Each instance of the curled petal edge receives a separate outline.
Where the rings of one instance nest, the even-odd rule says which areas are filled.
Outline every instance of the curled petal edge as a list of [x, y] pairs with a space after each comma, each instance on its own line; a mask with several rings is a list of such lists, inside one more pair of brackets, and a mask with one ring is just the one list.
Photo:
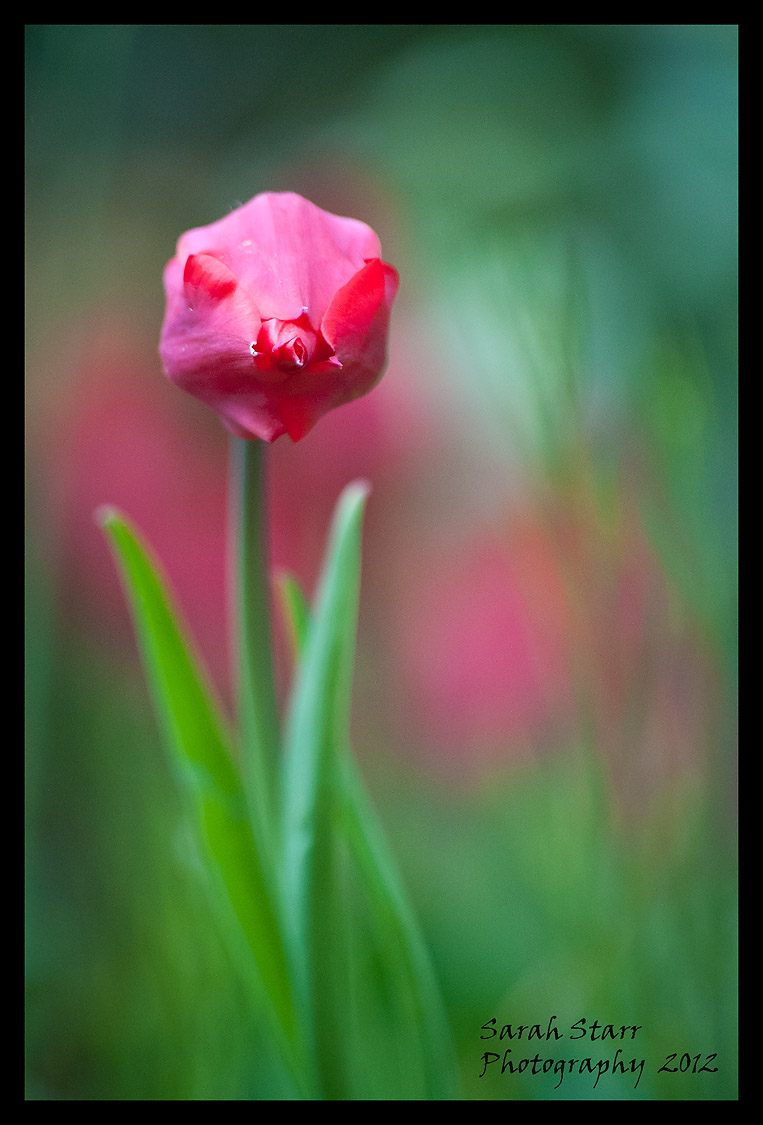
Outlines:
[[[374, 322], [383, 304], [388, 314], [396, 294], [399, 282], [397, 271], [391, 266], [378, 259], [372, 259], [342, 287], [336, 292], [322, 320], [321, 329], [324, 338], [343, 363], [361, 358], [367, 348], [369, 336], [373, 334]], [[386, 334], [386, 317], [383, 330]]]

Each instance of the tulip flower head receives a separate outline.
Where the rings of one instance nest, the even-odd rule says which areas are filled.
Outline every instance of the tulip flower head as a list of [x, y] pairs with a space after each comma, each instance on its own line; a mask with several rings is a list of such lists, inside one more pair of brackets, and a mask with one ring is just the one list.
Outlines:
[[167, 302], [159, 352], [168, 378], [218, 412], [228, 430], [239, 437], [271, 442], [286, 432], [296, 442], [306, 435], [323, 414], [372, 390], [385, 369], [389, 317], [399, 280], [395, 269], [381, 260], [379, 237], [364, 222], [328, 213], [295, 193], [261, 193], [219, 221], [183, 234], [163, 275]]

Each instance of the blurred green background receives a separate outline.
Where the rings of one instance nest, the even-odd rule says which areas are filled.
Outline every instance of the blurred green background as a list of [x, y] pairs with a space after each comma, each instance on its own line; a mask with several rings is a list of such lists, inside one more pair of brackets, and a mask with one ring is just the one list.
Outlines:
[[[188, 857], [182, 806], [163, 756], [115, 573], [91, 513], [100, 502], [116, 502], [141, 526], [163, 560], [223, 695], [228, 697], [225, 570], [226, 436], [217, 418], [164, 381], [156, 351], [163, 310], [161, 272], [181, 231], [213, 221], [261, 190], [297, 190], [324, 208], [366, 220], [401, 275], [386, 377], [371, 395], [328, 416], [296, 447], [283, 438], [270, 449], [273, 567], [288, 566], [312, 589], [331, 509], [343, 485], [360, 474], [373, 481], [365, 535], [353, 739], [431, 948], [457, 1046], [466, 1099], [736, 1099], [737, 27], [728, 25], [26, 25], [27, 1098], [49, 1100], [243, 1099], [289, 1097], [289, 1087], [248, 1008]], [[643, 1027], [624, 1055], [646, 1060], [637, 1088], [632, 1075], [535, 1075], [483, 1070], [482, 1024], [548, 1024], [567, 1030], [578, 1020]], [[512, 1057], [613, 1057], [611, 1046], [566, 1038], [558, 1044], [504, 1040]], [[394, 1067], [383, 1030], [376, 1029], [379, 1075]], [[282, 691], [289, 671], [283, 645], [278, 656]]]

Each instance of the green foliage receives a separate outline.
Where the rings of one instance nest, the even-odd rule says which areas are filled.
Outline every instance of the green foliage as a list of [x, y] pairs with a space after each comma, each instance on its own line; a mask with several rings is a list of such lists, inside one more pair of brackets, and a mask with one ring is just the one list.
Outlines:
[[276, 918], [277, 905], [273, 897], [272, 883], [256, 844], [247, 815], [242, 783], [232, 751], [234, 745], [221, 715], [156, 566], [135, 530], [113, 508], [102, 511], [101, 520], [117, 559], [133, 614], [142, 657], [164, 740], [195, 814], [200, 850], [206, 858], [211, 891], [232, 948], [286, 1049], [294, 1049], [296, 1022], [283, 944]]
[[[329, 744], [336, 748], [331, 831], [336, 831], [347, 862], [342, 872], [345, 903], [354, 883], [357, 910], [366, 911], [365, 923], [356, 924], [366, 942], [365, 967], [372, 963], [373, 989], [392, 1019], [395, 1039], [395, 1077], [400, 1097], [400, 1084], [407, 1085], [406, 1097], [438, 1099], [457, 1096], [456, 1063], [445, 1013], [425, 946], [381, 827], [348, 744], [349, 713], [345, 710]], [[346, 570], [357, 561], [347, 557], [356, 545], [347, 536], [345, 558], [336, 549], [331, 557], [318, 604], [318, 622], [311, 622], [309, 607], [293, 575], [282, 575], [279, 584], [285, 613], [300, 664], [301, 684], [329, 667], [320, 659], [321, 642], [313, 639], [323, 634], [323, 645], [345, 617], [344, 640], [349, 645], [354, 632], [353, 597], [355, 586]], [[357, 1001], [350, 1044], [350, 1060], [367, 1079], [382, 1054], [369, 1049], [372, 1028], [379, 1026], [379, 1012], [373, 1013], [374, 998], [368, 995], [368, 979], [351, 981], [340, 969], [333, 984], [340, 999], [354, 989]], [[362, 501], [361, 491], [354, 495], [348, 490], [345, 494], [346, 507], [337, 511], [334, 542], [338, 548], [346, 514], [348, 524]], [[364, 1000], [357, 996], [367, 985]], [[330, 610], [341, 603], [333, 618]], [[387, 1096], [394, 1096], [395, 1090], [386, 1089]], [[318, 909], [325, 907], [325, 895]]]
[[274, 862], [257, 847], [260, 834], [250, 822], [244, 788], [228, 729], [154, 561], [127, 520], [111, 508], [100, 516], [118, 562], [134, 616], [143, 661], [166, 744], [194, 812], [198, 841], [217, 913], [232, 952], [292, 1072], [298, 1093], [332, 1099], [367, 1097], [447, 1098], [457, 1095], [456, 1068], [443, 1007], [427, 953], [390, 852], [348, 747], [360, 566], [362, 518], [368, 486], [361, 481], [345, 489], [336, 510], [316, 604], [312, 615], [295, 579], [283, 577], [280, 587], [297, 663], [285, 727], [278, 816], [280, 849]]

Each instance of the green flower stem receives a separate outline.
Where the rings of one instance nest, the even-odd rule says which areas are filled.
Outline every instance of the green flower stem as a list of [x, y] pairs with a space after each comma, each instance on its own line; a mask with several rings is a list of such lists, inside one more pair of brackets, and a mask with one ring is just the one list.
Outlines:
[[274, 681], [270, 618], [270, 592], [268, 576], [265, 461], [266, 445], [263, 441], [233, 438], [231, 444], [231, 528], [233, 543], [230, 557], [235, 560], [234, 591], [234, 626], [237, 636], [237, 707], [244, 782], [254, 834], [266, 858], [274, 860], [274, 816], [276, 807], [276, 782], [280, 752], [280, 733]]

